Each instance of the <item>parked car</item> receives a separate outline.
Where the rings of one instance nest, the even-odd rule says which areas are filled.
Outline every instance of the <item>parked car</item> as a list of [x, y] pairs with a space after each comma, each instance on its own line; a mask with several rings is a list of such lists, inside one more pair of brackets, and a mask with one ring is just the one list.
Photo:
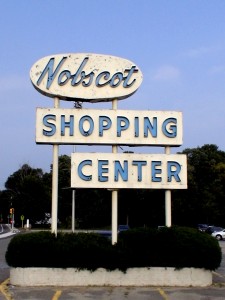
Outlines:
[[118, 225], [118, 232], [120, 232], [125, 231], [130, 229], [129, 225]]
[[212, 232], [214, 233], [210, 234], [218, 240], [222, 240], [225, 239], [225, 229], [222, 230], [217, 232]]
[[203, 232], [210, 226], [207, 224], [198, 224], [197, 226], [198, 230], [203, 231]]
[[160, 230], [161, 229], [167, 227], [164, 225], [159, 225], [157, 228]]
[[205, 231], [206, 233], [211, 234], [214, 232], [222, 231], [224, 229], [222, 227], [214, 226], [209, 226]]

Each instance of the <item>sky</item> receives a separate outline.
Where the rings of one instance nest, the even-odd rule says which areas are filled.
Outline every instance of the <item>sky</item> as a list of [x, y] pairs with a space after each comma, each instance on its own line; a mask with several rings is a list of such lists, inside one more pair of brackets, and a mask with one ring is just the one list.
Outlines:
[[[52, 145], [37, 145], [35, 141], [36, 107], [53, 108], [53, 100], [39, 93], [33, 86], [30, 79], [30, 70], [34, 63], [45, 56], [64, 53], [93, 53], [117, 56], [134, 62], [140, 69], [143, 75], [143, 82], [134, 95], [118, 102], [118, 109], [132, 110], [181, 111], [183, 115], [183, 145], [172, 150], [176, 152], [189, 148], [201, 147], [206, 144], [216, 144], [220, 150], [225, 151], [225, 20], [225, 0], [206, 0], [202, 1], [190, 0], [116, 0], [112, 1], [98, 0], [77, 1], [73, 0], [19, 0], [2, 0], [0, 4], [1, 11], [0, 26], [0, 99], [1, 103], [0, 116], [0, 190], [4, 190], [5, 181], [24, 164], [28, 164], [33, 168], [40, 168], [49, 173], [52, 162]], [[94, 146], [76, 146], [76, 152], [110, 151], [108, 147], [94, 148]], [[84, 103], [83, 108], [104, 109], [111, 109], [111, 103]], [[59, 150], [60, 154], [70, 155], [74, 149], [72, 145], [68, 146], [62, 145]], [[131, 149], [135, 151], [161, 153], [162, 149], [152, 148]], [[73, 108], [73, 102], [60, 101], [60, 107]], [[129, 146], [124, 146], [122, 150], [129, 150]]]

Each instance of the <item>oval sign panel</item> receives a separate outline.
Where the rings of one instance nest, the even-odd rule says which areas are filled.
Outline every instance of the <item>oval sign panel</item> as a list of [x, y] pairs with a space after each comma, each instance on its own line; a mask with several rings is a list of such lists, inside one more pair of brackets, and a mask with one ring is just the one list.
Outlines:
[[141, 72], [137, 65], [130, 61], [125, 59], [113, 56], [97, 54], [75, 53], [71, 53], [69, 54], [59, 54], [45, 57], [36, 62], [32, 67], [30, 72], [30, 76], [33, 86], [41, 93], [50, 97], [57, 97], [61, 99], [72, 101], [82, 101], [91, 102], [110, 101], [114, 99], [124, 99], [132, 95], [138, 88], [142, 81], [143, 77]]

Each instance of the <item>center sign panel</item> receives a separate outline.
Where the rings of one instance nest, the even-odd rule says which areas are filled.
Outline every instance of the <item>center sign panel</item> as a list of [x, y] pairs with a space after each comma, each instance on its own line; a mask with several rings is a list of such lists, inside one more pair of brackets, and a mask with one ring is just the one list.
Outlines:
[[187, 159], [186, 155], [176, 154], [167, 155], [165, 154], [152, 154], [104, 153], [72, 153], [71, 160], [71, 188], [90, 188], [131, 189], [187, 189]]

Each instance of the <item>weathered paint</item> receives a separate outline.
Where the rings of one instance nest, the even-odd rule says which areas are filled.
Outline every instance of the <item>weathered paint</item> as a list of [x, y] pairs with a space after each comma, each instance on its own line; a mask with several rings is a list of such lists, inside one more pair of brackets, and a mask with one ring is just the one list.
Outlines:
[[122, 189], [126, 188], [133, 189], [187, 189], [187, 166], [186, 155], [176, 154], [167, 155], [165, 154], [152, 154], [104, 153], [72, 153], [71, 158], [71, 188], [107, 188]]
[[142, 82], [143, 77], [142, 73], [136, 64], [126, 59], [120, 58], [115, 56], [98, 54], [82, 53], [71, 53], [67, 54], [59, 54], [45, 57], [37, 61], [32, 67], [30, 72], [30, 76], [33, 86], [41, 93], [50, 97], [57, 97], [64, 100], [77, 101], [79, 100], [91, 102], [108, 101], [124, 99], [132, 95], [138, 88]]
[[74, 144], [117, 145], [148, 145], [161, 146], [165, 145], [178, 146], [182, 144], [183, 132], [182, 127], [182, 112], [162, 111], [102, 110], [80, 109], [54, 109], [38, 108], [36, 114], [36, 142], [47, 144]]

